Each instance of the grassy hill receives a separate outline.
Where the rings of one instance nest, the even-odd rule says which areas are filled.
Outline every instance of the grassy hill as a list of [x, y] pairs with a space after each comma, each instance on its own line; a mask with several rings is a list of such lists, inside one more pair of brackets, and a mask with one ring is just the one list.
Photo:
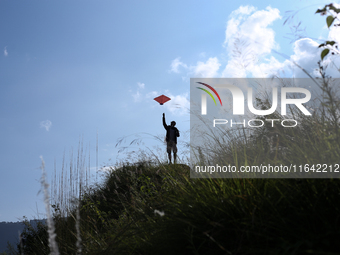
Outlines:
[[[338, 254], [340, 250], [338, 239], [340, 235], [339, 220], [340, 206], [338, 202], [340, 197], [340, 180], [324, 179], [190, 179], [188, 166], [182, 165], [141, 165], [127, 165], [108, 174], [102, 186], [88, 191], [83, 197], [80, 204], [80, 229], [83, 254], [305, 254]], [[66, 218], [60, 216], [57, 209], [54, 218], [60, 254], [76, 254], [77, 250], [76, 217], [76, 209]], [[25, 254], [49, 254], [46, 225], [44, 231], [40, 230], [27, 229], [25, 233], [26, 240], [34, 236], [24, 246]]]

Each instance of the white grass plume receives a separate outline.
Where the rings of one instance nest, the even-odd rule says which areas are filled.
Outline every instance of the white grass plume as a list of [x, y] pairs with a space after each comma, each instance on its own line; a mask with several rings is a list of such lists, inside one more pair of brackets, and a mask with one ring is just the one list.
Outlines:
[[156, 209], [155, 208], [154, 213], [160, 215], [162, 217], [165, 215], [164, 211], [160, 211]]
[[44, 201], [47, 217], [48, 232], [49, 238], [50, 255], [59, 255], [58, 244], [57, 246], [56, 238], [54, 222], [53, 221], [50, 210], [50, 198], [48, 190], [49, 190], [49, 185], [46, 181], [45, 163], [42, 156], [40, 156], [42, 163], [41, 167], [42, 171], [42, 175], [41, 182], [44, 194]]
[[76, 224], [75, 224], [77, 236], [77, 240], [76, 244], [77, 250], [77, 254], [80, 255], [82, 252], [82, 248], [81, 243], [82, 241], [80, 231], [80, 202], [78, 199], [78, 203], [76, 213]]

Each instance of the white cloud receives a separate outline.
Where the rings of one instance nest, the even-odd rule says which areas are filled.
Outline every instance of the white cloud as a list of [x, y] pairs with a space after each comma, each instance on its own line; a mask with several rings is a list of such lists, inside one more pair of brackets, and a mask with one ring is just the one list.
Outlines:
[[221, 65], [216, 57], [212, 58], [210, 58], [205, 62], [207, 63], [201, 62], [202, 61], [197, 62], [197, 65], [192, 67], [194, 77], [207, 77], [211, 78], [216, 76], [220, 66], [222, 66]]
[[[290, 59], [303, 68], [309, 73], [312, 74], [317, 67], [317, 63], [320, 59], [320, 49], [318, 49], [319, 44], [312, 40], [313, 39], [306, 38], [302, 38], [304, 39], [297, 40], [294, 44], [294, 53], [290, 58]], [[294, 72], [291, 74], [295, 77], [306, 77], [306, 74], [298, 67], [293, 63], [291, 62], [286, 62], [286, 66], [291, 68], [290, 69]]]
[[[318, 66], [317, 62], [321, 60], [320, 54], [323, 49], [318, 47], [320, 44], [309, 38], [302, 38], [304, 39], [297, 40], [294, 44], [294, 54], [290, 56], [290, 61], [287, 60], [283, 62], [283, 68], [286, 72], [290, 74], [290, 77], [295, 77], [299, 78], [303, 77], [307, 77], [306, 73], [300, 68], [301, 67], [313, 77], [320, 76], [319, 72], [317, 70]], [[335, 78], [340, 76], [339, 75], [340, 60], [339, 56], [329, 54], [327, 57], [325, 57], [322, 63], [324, 67], [327, 66], [326, 70], [326, 74], [331, 76]], [[294, 62], [300, 66], [299, 67], [294, 64]], [[327, 40], [331, 40], [329, 37]]]
[[340, 27], [338, 26], [332, 26], [329, 31], [328, 40], [335, 41], [339, 44], [340, 42]]
[[236, 59], [232, 59], [228, 61], [228, 63], [222, 73], [223, 78], [224, 77], [231, 78], [237, 78], [246, 77], [246, 69], [243, 62], [236, 61], [238, 60]]
[[[143, 97], [142, 93], [139, 91], [142, 90], [145, 88], [145, 84], [140, 82], [137, 82], [137, 87], [138, 87], [135, 93], [132, 94], [133, 99], [134, 97], [134, 102], [138, 102], [142, 101]], [[129, 91], [132, 92], [132, 90]]]
[[[279, 47], [275, 39], [275, 32], [270, 26], [275, 21], [282, 18], [281, 17], [278, 9], [267, 7], [266, 10], [257, 10], [250, 6], [242, 6], [232, 13], [226, 27], [224, 46], [227, 50], [229, 58], [228, 62], [222, 73], [222, 77], [270, 77], [274, 76], [297, 77], [306, 77], [305, 72], [294, 63], [294, 62], [314, 76], [319, 74], [316, 71], [317, 63], [320, 59], [320, 54], [322, 49], [318, 49], [318, 43], [311, 39], [307, 38], [303, 38], [298, 40], [294, 43], [293, 54], [285, 60], [281, 62], [275, 57], [278, 55], [273, 55]], [[331, 27], [327, 40], [334, 40], [340, 42], [340, 35], [338, 27]], [[333, 70], [329, 70], [329, 75], [340, 75], [334, 67]], [[332, 59], [332, 63], [339, 67], [340, 61]], [[330, 60], [325, 58], [324, 63]]]
[[4, 56], [7, 57], [8, 56], [7, 45], [4, 49]]
[[[218, 73], [219, 68], [221, 65], [217, 57], [211, 57], [205, 62], [199, 61], [194, 65], [189, 66], [178, 60], [181, 58], [177, 58], [172, 61], [171, 66], [171, 72], [177, 73], [181, 73], [180, 72], [178, 67], [181, 66], [186, 71], [188, 76], [197, 77], [216, 77]], [[202, 57], [203, 56], [201, 52], [200, 57]]]
[[179, 57], [175, 59], [174, 59], [171, 64], [171, 68], [170, 72], [179, 73], [180, 71], [179, 72], [179, 67], [183, 66], [181, 67], [187, 68], [187, 65], [180, 61], [180, 57]]
[[132, 95], [134, 99], [135, 102], [137, 102], [141, 101], [141, 97], [142, 97], [141, 93], [139, 91], [135, 91], [137, 92]]
[[319, 44], [312, 40], [313, 39], [306, 38], [302, 38], [304, 39], [297, 40], [294, 44], [294, 53], [295, 53], [292, 57], [291, 55], [292, 60], [296, 61], [300, 61], [300, 59], [306, 59], [310, 60], [315, 57], [316, 53], [317, 53]]
[[249, 72], [250, 70], [252, 75], [254, 77], [263, 77], [276, 76], [280, 76], [280, 73], [284, 72], [284, 70], [285, 64], [278, 61], [275, 57], [271, 56], [269, 58], [264, 61], [267, 61], [259, 64], [251, 64], [248, 68]]
[[[249, 5], [240, 7], [231, 14], [225, 30], [225, 40], [223, 45], [227, 52], [229, 59], [223, 70], [220, 72], [221, 63], [218, 57], [211, 57], [205, 62], [199, 61], [194, 65], [188, 65], [180, 61], [179, 57], [173, 60], [171, 64], [171, 72], [180, 73], [179, 66], [186, 71], [187, 76], [194, 77], [247, 77], [247, 75], [260, 75], [266, 77], [270, 75], [269, 73], [277, 67], [282, 68], [282, 64], [272, 57], [265, 57], [274, 49], [278, 49], [279, 45], [275, 41], [275, 33], [273, 29], [269, 27], [274, 21], [281, 18], [279, 10], [268, 6], [265, 10], [258, 10], [254, 7]], [[258, 64], [260, 58], [262, 65]]]
[[146, 94], [146, 98], [153, 98], [157, 97], [158, 93], [157, 91], [154, 91], [150, 92]]
[[137, 84], [140, 89], [144, 89], [145, 85], [146, 84], [142, 83], [138, 82]]
[[248, 15], [257, 10], [256, 9], [256, 8], [252, 6], [246, 5], [248, 6], [240, 6], [237, 10], [233, 11], [231, 15], [237, 15], [241, 14]]
[[40, 124], [40, 128], [45, 128], [47, 132], [48, 130], [49, 132], [50, 127], [51, 129], [52, 123], [50, 120], [44, 120], [46, 121], [41, 121]]
[[[249, 47], [257, 54], [270, 53], [271, 49], [279, 47], [274, 41], [275, 34], [274, 30], [268, 27], [270, 25], [276, 20], [281, 18], [280, 14], [278, 9], [267, 6], [266, 10], [254, 11], [256, 10], [253, 6], [248, 6], [244, 7], [242, 6], [234, 12], [233, 12], [230, 19], [227, 24], [227, 27], [225, 32], [226, 38], [225, 36], [224, 46], [228, 46], [228, 48], [232, 49], [235, 42], [235, 39], [239, 38], [246, 41], [250, 44]], [[246, 9], [247, 11], [241, 10]]]
[[166, 91], [166, 94], [172, 99], [163, 105], [173, 114], [176, 115], [184, 115], [189, 113], [190, 106], [189, 97], [188, 93], [183, 94], [174, 96], [168, 91]]
[[[280, 46], [275, 40], [275, 32], [271, 27], [275, 21], [281, 19], [280, 12], [278, 9], [268, 6], [263, 10], [258, 10], [252, 6], [249, 5], [245, 6], [241, 6], [236, 10], [231, 13], [226, 24], [225, 37], [223, 45], [229, 59], [225, 60], [224, 54], [221, 48], [221, 58], [208, 56], [200, 54], [198, 58], [209, 58], [206, 62], [199, 61], [194, 65], [189, 65], [180, 61], [180, 57], [173, 60], [171, 64], [171, 71], [179, 74], [182, 70], [186, 72], [186, 79], [189, 77], [221, 77], [240, 78], [253, 77], [262, 78], [275, 76], [284, 77], [306, 77], [304, 70], [314, 76], [319, 75], [316, 70], [322, 49], [318, 47], [320, 43], [308, 38], [303, 38], [296, 41], [293, 45], [294, 52], [291, 56], [287, 56], [286, 60], [280, 61], [276, 57], [285, 55], [278, 52]], [[340, 71], [340, 55], [329, 55], [323, 59], [323, 65], [328, 65], [327, 74], [333, 77], [339, 77]], [[336, 27], [332, 26], [329, 30], [328, 38], [324, 40], [334, 40], [340, 44], [340, 27]], [[223, 64], [223, 68], [219, 67]]]
[[[275, 31], [269, 27], [274, 21], [281, 18], [279, 10], [275, 8], [267, 7], [266, 10], [261, 10], [257, 11], [253, 6], [242, 6], [231, 14], [226, 28], [224, 46], [227, 50], [229, 56], [229, 60], [225, 68], [222, 73], [222, 77], [245, 77], [250, 74], [255, 77], [267, 77], [271, 71], [273, 62], [278, 66], [278, 61], [272, 58], [264, 58], [274, 49], [278, 49], [279, 45], [275, 41]], [[260, 58], [263, 62], [260, 66], [258, 63]]]

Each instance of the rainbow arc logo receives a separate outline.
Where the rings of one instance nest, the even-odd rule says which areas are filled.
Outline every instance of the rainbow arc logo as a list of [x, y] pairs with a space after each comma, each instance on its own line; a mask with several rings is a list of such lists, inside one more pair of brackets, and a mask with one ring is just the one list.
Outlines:
[[[213, 91], [219, 100], [219, 101], [222, 107], [222, 102], [220, 97], [219, 95], [213, 87], [205, 83], [200, 82], [196, 82], [207, 87], [212, 91]], [[213, 100], [215, 104], [216, 105], [217, 105], [216, 101], [214, 97], [211, 92], [210, 92], [206, 89], [199, 87], [197, 87], [197, 88], [202, 90], [206, 92], [206, 93], [210, 95]]]

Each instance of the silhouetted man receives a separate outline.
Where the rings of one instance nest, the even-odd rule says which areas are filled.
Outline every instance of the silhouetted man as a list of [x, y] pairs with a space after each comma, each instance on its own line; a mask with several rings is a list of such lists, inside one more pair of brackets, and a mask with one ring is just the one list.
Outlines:
[[177, 145], [177, 137], [179, 137], [180, 136], [179, 131], [175, 126], [177, 122], [173, 121], [172, 120], [171, 125], [168, 126], [166, 123], [165, 118], [165, 113], [163, 113], [163, 125], [167, 132], [166, 133], [167, 150], [169, 161], [170, 164], [171, 162], [171, 151], [173, 151], [174, 159], [174, 163], [176, 163]]

